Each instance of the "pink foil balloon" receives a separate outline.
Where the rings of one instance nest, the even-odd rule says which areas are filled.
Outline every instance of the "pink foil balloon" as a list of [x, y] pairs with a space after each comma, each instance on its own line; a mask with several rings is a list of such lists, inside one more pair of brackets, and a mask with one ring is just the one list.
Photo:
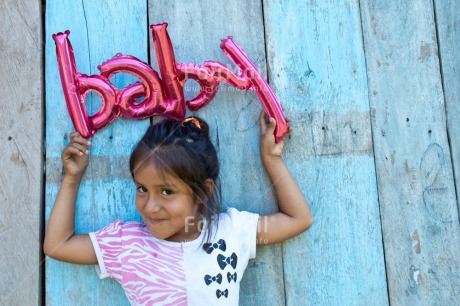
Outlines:
[[207, 67], [194, 64], [178, 63], [177, 67], [181, 74], [179, 75], [182, 87], [188, 79], [193, 79], [199, 84], [200, 88], [199, 92], [195, 98], [186, 102], [190, 110], [195, 111], [206, 105], [213, 99], [216, 94], [218, 90], [219, 84], [215, 79], [211, 70]]
[[[185, 107], [186, 103], [193, 112], [208, 104], [214, 97], [218, 90], [220, 81], [241, 89], [255, 91], [267, 115], [276, 119], [275, 139], [277, 142], [284, 137], [288, 130], [280, 103], [267, 83], [241, 48], [230, 37], [222, 41], [221, 48], [239, 69], [238, 75], [220, 62], [206, 61], [203, 65], [176, 63], [172, 46], [167, 30], [167, 23], [151, 26], [155, 49], [162, 79], [149, 65], [132, 56], [119, 54], [99, 65], [100, 75], [87, 76], [79, 73], [76, 68], [72, 47], [68, 39], [69, 31], [53, 35], [56, 45], [56, 52], [63, 89], [69, 113], [76, 129], [85, 138], [92, 137], [96, 131], [108, 124], [119, 116], [132, 119], [143, 119], [156, 115], [161, 115], [178, 119], [184, 118], [186, 112]], [[117, 73], [129, 73], [142, 80], [119, 90], [108, 80]], [[100, 95], [102, 100], [102, 107], [95, 115], [88, 117], [85, 102], [86, 93], [93, 91]], [[194, 99], [184, 102], [183, 87], [187, 79], [194, 79], [200, 86], [200, 91]], [[137, 103], [138, 98], [144, 98], [143, 102]]]
[[252, 84], [251, 83], [242, 72], [238, 76], [226, 66], [220, 62], [212, 61], [206, 61], [204, 65], [212, 70], [214, 79], [218, 82], [225, 82], [231, 86], [236, 87], [240, 89], [247, 90], [251, 89]]
[[[83, 137], [87, 138], [92, 137], [97, 130], [114, 120], [117, 116], [117, 110], [114, 104], [116, 97], [116, 88], [106, 79], [99, 75], [89, 76], [83, 75], [77, 72], [73, 50], [68, 38], [70, 31], [63, 33], [59, 33], [52, 36], [56, 44], [56, 53], [63, 90], [69, 114], [75, 128]], [[85, 101], [86, 94], [90, 91], [93, 91], [100, 95], [102, 101], [101, 108], [95, 115], [88, 117]]]
[[97, 131], [117, 118], [117, 109], [115, 106], [116, 95], [115, 94], [116, 88], [102, 76], [98, 75], [86, 76], [88, 75], [79, 75], [77, 79], [78, 80], [81, 104], [85, 105], [86, 92], [93, 91], [100, 95], [102, 102], [101, 107], [97, 113], [89, 117], [89, 121], [91, 128], [91, 133], [90, 138]]
[[276, 143], [285, 136], [288, 130], [288, 126], [285, 120], [282, 107], [269, 85], [261, 75], [246, 54], [237, 44], [233, 42], [232, 37], [223, 40], [221, 44], [221, 48], [224, 52], [243, 72], [252, 85], [250, 89], [254, 91], [261, 102], [264, 109], [268, 116], [273, 118], [276, 120], [275, 137]]
[[166, 105], [166, 115], [182, 118], [185, 116], [185, 107], [183, 91], [183, 85], [179, 82], [174, 53], [171, 41], [167, 31], [167, 23], [156, 25], [151, 25], [153, 40], [164, 89], [164, 102]]
[[[118, 91], [118, 104], [121, 109], [120, 116], [131, 119], [145, 119], [155, 114], [159, 114], [163, 112], [164, 108], [162, 104], [163, 100], [161, 81], [155, 71], [148, 65], [133, 56], [118, 54], [106, 61], [98, 67], [102, 75], [108, 79], [118, 73], [128, 73], [140, 79], [142, 83], [137, 82], [126, 87]], [[142, 96], [146, 97], [142, 103], [136, 104], [136, 100]]]

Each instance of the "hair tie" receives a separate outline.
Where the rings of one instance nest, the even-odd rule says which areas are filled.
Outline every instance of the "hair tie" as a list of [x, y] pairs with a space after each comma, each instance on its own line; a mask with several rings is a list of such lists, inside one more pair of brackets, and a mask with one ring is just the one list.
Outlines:
[[185, 124], [189, 122], [193, 123], [198, 129], [201, 129], [201, 126], [199, 120], [194, 117], [191, 117], [187, 118], [183, 120], [181, 125], [184, 127], [185, 127]]

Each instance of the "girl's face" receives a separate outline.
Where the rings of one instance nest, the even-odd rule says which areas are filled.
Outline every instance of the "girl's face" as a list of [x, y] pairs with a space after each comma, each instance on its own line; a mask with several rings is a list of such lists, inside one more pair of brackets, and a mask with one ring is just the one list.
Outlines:
[[137, 172], [134, 178], [134, 182], [136, 186], [136, 206], [151, 233], [155, 238], [178, 242], [182, 242], [196, 239], [200, 234], [198, 230], [201, 222], [201, 217], [198, 210], [198, 204], [194, 195], [190, 187], [179, 179], [167, 173], [158, 172], [152, 164], [147, 162], [144, 167], [141, 167]]

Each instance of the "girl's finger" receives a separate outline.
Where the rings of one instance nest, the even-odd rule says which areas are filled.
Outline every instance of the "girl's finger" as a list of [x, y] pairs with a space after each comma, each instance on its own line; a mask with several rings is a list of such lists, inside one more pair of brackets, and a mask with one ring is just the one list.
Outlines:
[[70, 134], [69, 136], [70, 138], [72, 141], [72, 138], [80, 136], [80, 133], [76, 131], [75, 131], [71, 133]]
[[261, 134], [264, 134], [268, 127], [267, 122], [267, 117], [265, 111], [262, 111], [260, 115], [260, 120]]
[[266, 114], [265, 111], [261, 111], [260, 115], [260, 119], [261, 121], [265, 119], [266, 118]]
[[83, 156], [83, 153], [78, 149], [74, 147], [68, 147], [64, 150], [63, 155], [63, 159], [68, 159], [65, 157], [70, 157], [74, 155], [79, 156]]
[[88, 152], [87, 147], [78, 143], [72, 142], [74, 143], [72, 143], [68, 146], [71, 147], [75, 148], [81, 152], [85, 154], [89, 154], [89, 150]]
[[89, 140], [82, 137], [81, 137], [79, 132], [74, 132], [70, 134], [70, 136], [71, 142], [75, 142], [79, 143], [83, 145], [90, 146], [91, 144], [91, 142]]
[[71, 142], [72, 143], [77, 143], [82, 145], [86, 147], [90, 146], [91, 144], [91, 142], [86, 139], [79, 136], [78, 136], [74, 138], [73, 138]]
[[269, 133], [273, 134], [276, 127], [276, 120], [273, 118], [269, 118], [269, 125], [267, 129], [267, 132], [271, 132]]

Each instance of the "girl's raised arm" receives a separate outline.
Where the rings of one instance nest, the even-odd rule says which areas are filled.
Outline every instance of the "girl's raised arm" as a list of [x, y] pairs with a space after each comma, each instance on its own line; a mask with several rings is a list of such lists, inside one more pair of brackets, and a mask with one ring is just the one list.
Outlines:
[[[274, 129], [275, 131], [276, 122], [272, 117], [267, 124], [267, 116], [263, 111], [260, 117], [261, 136], [260, 151], [263, 164], [269, 176], [275, 192], [280, 212], [268, 215], [260, 215], [257, 236], [257, 244], [271, 244], [281, 242], [293, 237], [309, 229], [313, 222], [313, 218], [307, 202], [303, 194], [298, 185], [290, 173], [281, 156], [284, 145], [284, 138], [275, 144]], [[285, 121], [290, 122], [289, 117]], [[289, 132], [293, 129], [289, 128]]]
[[78, 132], [70, 133], [71, 142], [63, 151], [62, 158], [65, 174], [60, 187], [55, 203], [51, 212], [45, 235], [43, 250], [46, 255], [57, 260], [73, 263], [82, 264], [97, 264], [97, 258], [92, 244], [88, 234], [75, 235], [75, 206], [77, 194], [83, 174], [88, 164], [89, 159], [88, 157], [89, 153], [87, 149], [91, 144], [88, 140], [82, 138]]

